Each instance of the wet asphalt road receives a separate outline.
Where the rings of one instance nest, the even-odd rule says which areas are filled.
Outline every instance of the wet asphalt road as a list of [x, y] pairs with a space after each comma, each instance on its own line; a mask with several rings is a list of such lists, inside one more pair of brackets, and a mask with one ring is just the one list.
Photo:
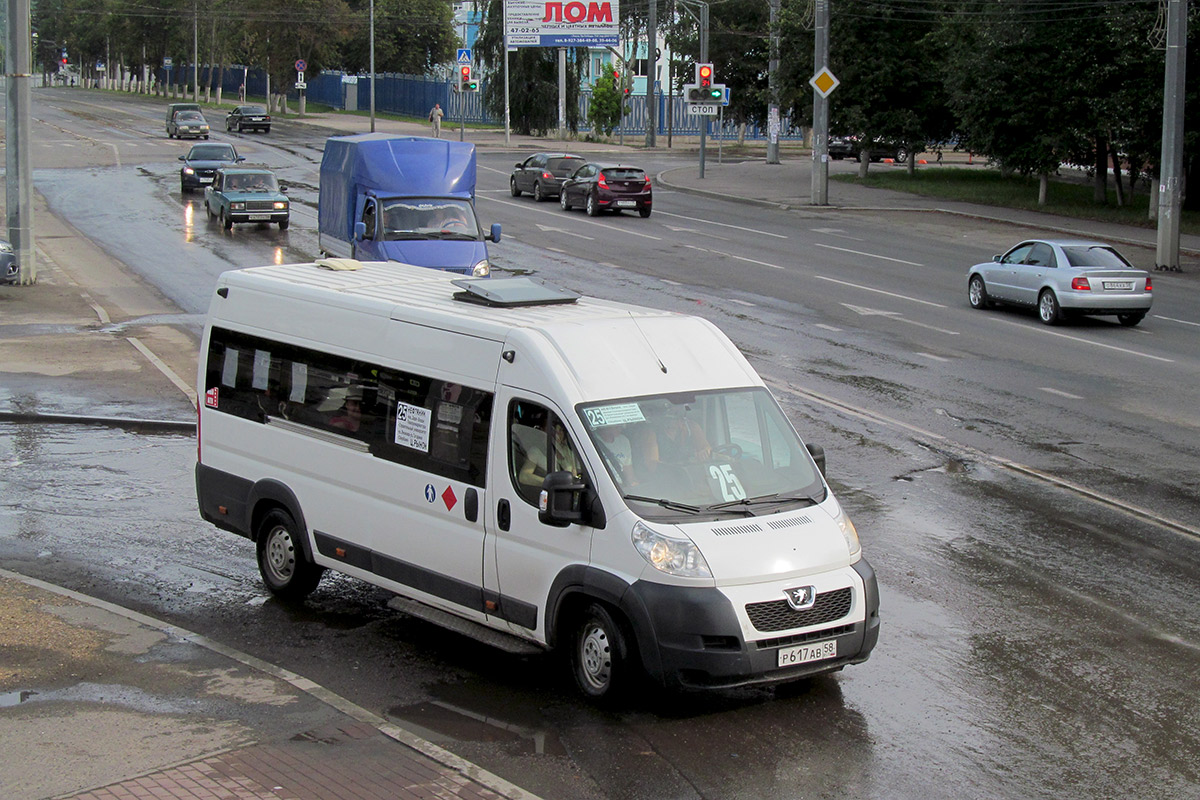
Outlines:
[[[1195, 524], [1195, 427], [1184, 427], [1176, 441], [1139, 450], [1137, 440], [1163, 440], [1154, 423], [1044, 408], [1012, 391], [1005, 368], [965, 370], [953, 381], [940, 380], [914, 358], [906, 340], [870, 329], [826, 331], [824, 311], [748, 292], [737, 295], [752, 306], [733, 307], [726, 292], [661, 279], [512, 240], [497, 261], [597, 295], [706, 314], [744, 346], [806, 439], [826, 446], [831, 481], [855, 520], [881, 584], [884, 632], [870, 662], [793, 688], [675, 697], [648, 692], [626, 712], [598, 712], [579, 701], [553, 658], [516, 659], [386, 610], [384, 592], [331, 575], [302, 610], [281, 606], [261, 589], [250, 543], [200, 522], [192, 492], [193, 438], [94, 427], [0, 424], [0, 564], [169, 619], [299, 672], [547, 798], [946, 797], [1187, 797], [1200, 790], [1200, 724], [1195, 677], [1200, 661], [1200, 542], [1191, 536], [1016, 472], [1006, 458], [1117, 493], [1183, 523]], [[303, 231], [260, 231], [224, 239], [211, 228], [188, 233], [169, 162], [147, 162], [116, 175], [133, 201], [133, 219], [73, 198], [96, 193], [52, 170], [38, 171], [38, 186], [63, 214], [140, 241], [166, 241], [131, 267], [170, 263], [154, 277], [183, 311], [179, 324], [194, 327], [216, 272], [247, 259], [312, 257]], [[0, 388], [0, 404], [87, 410], [87, 391], [21, 386]], [[308, 151], [281, 131], [282, 161]], [[134, 417], [164, 412], [130, 400], [122, 410]]]

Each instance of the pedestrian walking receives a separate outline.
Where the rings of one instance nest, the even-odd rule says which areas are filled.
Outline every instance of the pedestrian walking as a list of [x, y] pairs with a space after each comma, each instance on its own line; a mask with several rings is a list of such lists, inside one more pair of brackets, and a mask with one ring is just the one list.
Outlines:
[[432, 133], [435, 138], [440, 138], [441, 122], [444, 115], [439, 103], [435, 103], [429, 114], [429, 118], [432, 128]]

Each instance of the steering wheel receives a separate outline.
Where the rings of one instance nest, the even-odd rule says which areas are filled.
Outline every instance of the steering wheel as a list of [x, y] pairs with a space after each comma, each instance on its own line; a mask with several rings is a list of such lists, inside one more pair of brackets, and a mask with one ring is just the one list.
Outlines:
[[741, 460], [743, 453], [742, 448], [738, 445], [734, 443], [730, 443], [711, 447], [713, 455], [719, 454], [727, 456], [731, 460]]

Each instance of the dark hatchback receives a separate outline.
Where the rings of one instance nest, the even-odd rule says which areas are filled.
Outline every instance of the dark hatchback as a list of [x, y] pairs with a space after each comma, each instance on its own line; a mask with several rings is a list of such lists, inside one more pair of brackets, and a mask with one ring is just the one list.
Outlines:
[[212, 184], [217, 170], [244, 161], [244, 157], [238, 155], [232, 144], [224, 143], [195, 144], [186, 155], [178, 157], [184, 164], [180, 172], [181, 194]]
[[19, 267], [17, 261], [16, 255], [12, 246], [7, 240], [0, 239], [0, 283], [16, 283], [19, 277]]
[[246, 130], [258, 130], [266, 133], [270, 133], [271, 123], [271, 117], [264, 106], [256, 105], [242, 105], [234, 108], [226, 117], [225, 126], [227, 131], [236, 131], [240, 133]]
[[560, 205], [564, 211], [582, 204], [590, 216], [596, 216], [605, 211], [637, 210], [641, 217], [649, 217], [652, 209], [652, 191], [650, 179], [642, 168], [616, 164], [586, 163], [574, 172], [563, 184], [560, 193]]
[[559, 196], [562, 182], [587, 161], [581, 156], [568, 153], [537, 153], [516, 164], [510, 178], [510, 192], [515, 198], [524, 193], [530, 193], [536, 202]]

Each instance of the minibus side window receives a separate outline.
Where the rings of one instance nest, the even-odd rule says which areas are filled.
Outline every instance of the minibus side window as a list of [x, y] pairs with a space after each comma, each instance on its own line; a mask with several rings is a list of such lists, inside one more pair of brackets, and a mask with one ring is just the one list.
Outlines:
[[544, 478], [550, 472], [567, 471], [582, 479], [583, 474], [582, 461], [567, 428], [556, 414], [543, 406], [528, 401], [513, 400], [509, 409], [509, 471], [515, 490], [529, 504], [537, 506]]

